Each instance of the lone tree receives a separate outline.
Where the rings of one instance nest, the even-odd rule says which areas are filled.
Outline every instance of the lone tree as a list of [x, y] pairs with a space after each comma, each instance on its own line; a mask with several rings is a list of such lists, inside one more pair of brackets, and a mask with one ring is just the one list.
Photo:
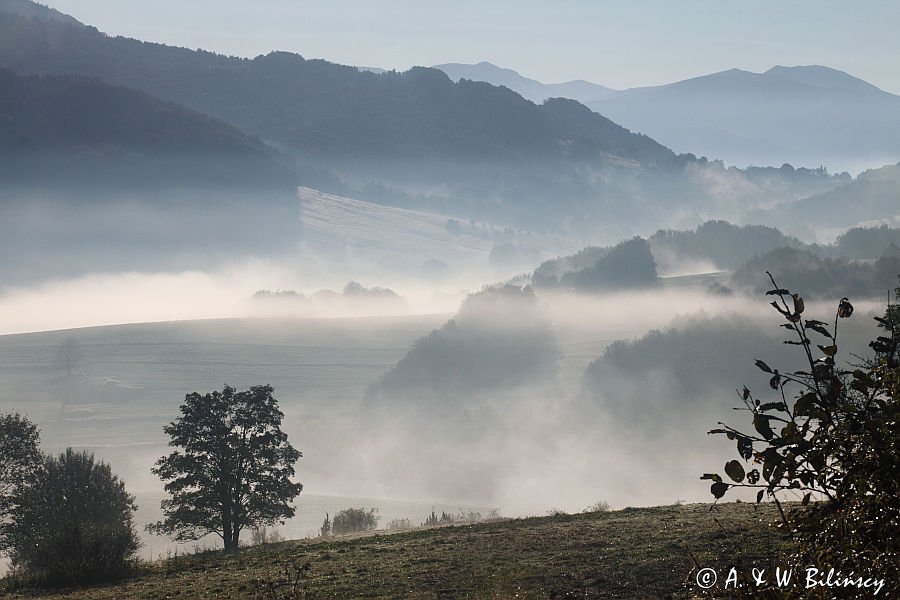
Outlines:
[[163, 429], [171, 437], [169, 445], [178, 449], [159, 459], [152, 471], [163, 480], [170, 498], [161, 502], [165, 520], [148, 526], [150, 531], [172, 535], [176, 541], [195, 540], [213, 532], [222, 538], [226, 553], [238, 549], [240, 532], [245, 528], [281, 524], [296, 513], [290, 502], [302, 491], [302, 484], [292, 482], [295, 462], [303, 455], [293, 447], [280, 427], [283, 417], [270, 385], [252, 387], [249, 391], [238, 391], [226, 385], [221, 392], [188, 394], [180, 408], [182, 415]]
[[0, 550], [5, 550], [7, 526], [6, 521], [16, 504], [16, 499], [22, 489], [31, 481], [41, 465], [41, 455], [38, 449], [39, 432], [36, 426], [26, 418], [16, 414], [0, 414]]
[[137, 510], [134, 497], [125, 490], [125, 485], [111, 470], [108, 464], [96, 461], [91, 454], [70, 449], [56, 456], [46, 456], [30, 482], [18, 491], [10, 522], [5, 533], [13, 564], [53, 584], [76, 584], [106, 580], [123, 573], [133, 561], [140, 544], [133, 523], [133, 513]]

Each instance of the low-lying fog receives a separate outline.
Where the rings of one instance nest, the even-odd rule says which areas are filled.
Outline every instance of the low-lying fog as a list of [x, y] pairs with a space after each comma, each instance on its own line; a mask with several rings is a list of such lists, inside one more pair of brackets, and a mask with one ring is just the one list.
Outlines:
[[[212, 272], [98, 275], [8, 290], [0, 298], [0, 330], [4, 333], [62, 329], [66, 331], [0, 336], [0, 411], [20, 411], [40, 423], [44, 448], [87, 447], [112, 464], [143, 505], [138, 519], [156, 519], [161, 488], [148, 469], [166, 450], [162, 426], [175, 418], [185, 393], [270, 383], [286, 414], [284, 427], [303, 454], [297, 470], [304, 487], [298, 518], [283, 530], [294, 537], [314, 534], [325, 513], [350, 504], [380, 506], [383, 516], [419, 518], [429, 507], [497, 509], [506, 516], [543, 514], [552, 508], [575, 512], [601, 499], [615, 508], [712, 500], [701, 473], [714, 471], [735, 454], [729, 441], [705, 434], [720, 419], [746, 428], [734, 389], [746, 384], [766, 398], [767, 377], [752, 365], [757, 357], [786, 369], [796, 362], [795, 348], [782, 345], [781, 320], [763, 298], [706, 294], [702, 285], [667, 284], [645, 291], [598, 294], [532, 291], [512, 286], [466, 298], [463, 290], [477, 290], [476, 278], [441, 287], [401, 281], [362, 281], [362, 292], [344, 289], [346, 273], [312, 282], [285, 267], [257, 261]], [[853, 319], [841, 322], [841, 350], [865, 354], [880, 305], [859, 303]], [[807, 315], [828, 322], [835, 315], [832, 303], [808, 302]], [[383, 304], [374, 286], [390, 287], [404, 302]], [[273, 294], [254, 298], [256, 290], [297, 290], [298, 297]], [[148, 540], [156, 549], [172, 547], [163, 539]], [[102, 327], [93, 326], [148, 321], [168, 322]]]

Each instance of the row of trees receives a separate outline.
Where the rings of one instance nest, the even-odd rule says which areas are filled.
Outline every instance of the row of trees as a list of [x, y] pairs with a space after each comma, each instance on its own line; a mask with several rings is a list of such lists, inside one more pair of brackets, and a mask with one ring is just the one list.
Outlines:
[[[302, 454], [291, 445], [281, 427], [283, 417], [270, 386], [257, 386], [243, 392], [226, 385], [222, 391], [188, 394], [177, 419], [163, 428], [174, 451], [158, 460], [152, 471], [164, 481], [169, 497], [161, 503], [165, 519], [146, 527], [154, 533], [171, 535], [176, 541], [196, 540], [213, 533], [222, 538], [226, 553], [238, 549], [241, 531], [282, 523], [296, 513], [291, 503], [302, 490], [302, 484], [293, 482], [294, 466]], [[0, 550], [9, 556], [14, 568], [53, 584], [74, 584], [101, 580], [122, 574], [132, 565], [140, 545], [133, 519], [137, 503], [108, 465], [90, 454], [69, 449], [58, 455], [40, 453], [38, 427], [19, 414], [0, 415]]]

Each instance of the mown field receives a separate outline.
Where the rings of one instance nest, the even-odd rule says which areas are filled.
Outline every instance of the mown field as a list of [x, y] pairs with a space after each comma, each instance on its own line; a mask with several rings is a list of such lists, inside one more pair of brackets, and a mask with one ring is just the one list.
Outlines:
[[791, 548], [770, 525], [777, 517], [772, 506], [736, 503], [711, 507], [703, 504], [629, 509], [619, 511], [531, 518], [385, 534], [381, 532], [353, 537], [296, 541], [252, 548], [230, 557], [217, 554], [181, 556], [146, 565], [133, 577], [113, 585], [63, 590], [17, 589], [7, 579], [0, 593], [4, 598], [129, 599], [286, 598], [504, 598], [690, 598], [703, 592], [694, 583], [697, 565], [716, 569], [721, 574], [715, 590], [721, 591], [729, 567], [735, 565], [740, 571], [786, 564], [785, 554]]

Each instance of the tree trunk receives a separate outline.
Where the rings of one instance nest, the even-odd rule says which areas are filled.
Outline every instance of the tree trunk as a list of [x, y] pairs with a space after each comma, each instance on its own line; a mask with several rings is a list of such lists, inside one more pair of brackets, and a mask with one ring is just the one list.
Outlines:
[[227, 511], [223, 511], [222, 519], [223, 529], [224, 552], [227, 554], [233, 552], [237, 549], [236, 542], [236, 533], [233, 529], [229, 514]]

